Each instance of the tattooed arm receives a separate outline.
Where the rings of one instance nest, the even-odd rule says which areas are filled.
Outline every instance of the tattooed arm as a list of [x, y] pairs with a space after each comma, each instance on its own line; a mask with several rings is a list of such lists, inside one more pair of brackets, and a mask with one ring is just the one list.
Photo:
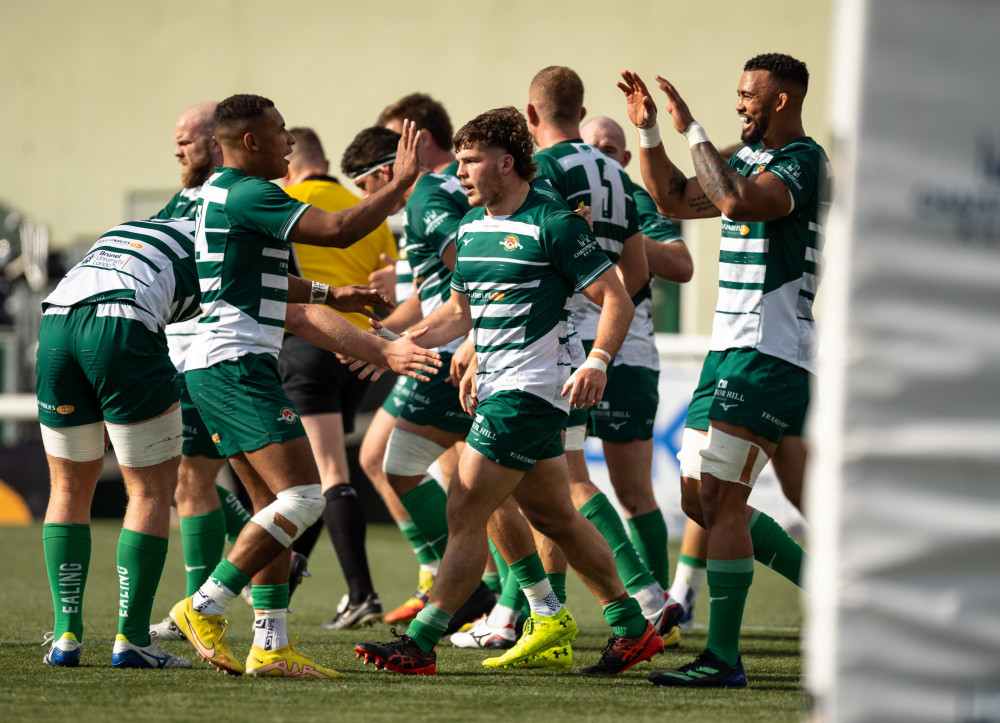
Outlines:
[[[689, 178], [667, 157], [663, 144], [659, 143], [652, 148], [640, 147], [639, 154], [641, 172], [646, 189], [662, 214], [675, 218], [688, 219], [716, 217], [719, 211], [702, 189], [698, 178]], [[656, 123], [656, 108], [644, 83], [638, 75], [629, 71], [625, 71], [621, 73], [622, 81], [617, 84], [625, 95], [627, 112], [633, 123], [639, 128], [652, 128]]]
[[[687, 205], [699, 208], [706, 203], [729, 218], [749, 222], [774, 220], [788, 214], [792, 207], [792, 198], [785, 182], [772, 173], [760, 173], [748, 178], [741, 175], [732, 168], [708, 139], [702, 134], [703, 141], [695, 143], [691, 148], [696, 177], [687, 181], [685, 188]], [[674, 86], [660, 76], [656, 76], [657, 83], [668, 99], [667, 109], [671, 116], [675, 130], [683, 134], [695, 120]], [[699, 198], [688, 190], [693, 182], [697, 183], [698, 191], [703, 197]]]

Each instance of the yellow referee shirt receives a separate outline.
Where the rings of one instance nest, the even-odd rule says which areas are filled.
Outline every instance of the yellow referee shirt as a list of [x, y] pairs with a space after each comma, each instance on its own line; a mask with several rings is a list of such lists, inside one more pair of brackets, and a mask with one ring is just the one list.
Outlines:
[[[383, 222], [377, 229], [345, 249], [331, 248], [296, 243], [292, 244], [295, 261], [301, 276], [333, 286], [368, 285], [369, 273], [387, 265], [378, 259], [382, 252], [395, 259], [398, 255], [395, 240], [387, 224]], [[300, 183], [283, 189], [293, 198], [308, 203], [328, 212], [336, 212], [360, 203], [360, 199], [329, 176], [313, 176]], [[356, 326], [366, 331], [369, 327], [367, 317], [356, 313], [340, 315]]]

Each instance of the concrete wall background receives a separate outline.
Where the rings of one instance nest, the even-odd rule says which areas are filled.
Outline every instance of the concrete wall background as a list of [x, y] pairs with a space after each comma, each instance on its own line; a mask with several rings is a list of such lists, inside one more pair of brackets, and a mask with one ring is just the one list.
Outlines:
[[[738, 140], [734, 92], [745, 59], [760, 52], [779, 51], [804, 59], [813, 74], [805, 115], [806, 130], [828, 147], [827, 106], [830, 1], [762, 0], [751, 7], [718, 0], [689, 4], [643, 0], [539, 0], [424, 1], [384, 0], [366, 3], [312, 0], [282, 3], [259, 0], [166, 0], [156, 3], [121, 0], [38, 0], [3, 4], [4, 35], [0, 47], [0, 200], [51, 228], [54, 247], [89, 239], [126, 218], [128, 197], [134, 192], [173, 192], [179, 185], [178, 167], [172, 155], [173, 122], [182, 108], [202, 100], [248, 91], [272, 98], [288, 124], [315, 127], [336, 167], [343, 147], [390, 102], [409, 92], [426, 91], [446, 104], [456, 128], [484, 109], [510, 104], [524, 108], [529, 81], [537, 70], [550, 64], [570, 65], [584, 78], [588, 115], [609, 115], [625, 125], [624, 105], [615, 84], [620, 69], [634, 69], [650, 82], [656, 72], [673, 81], [718, 147]], [[696, 277], [686, 290], [685, 332], [708, 333], [715, 298], [718, 220], [689, 224], [686, 230], [696, 256]], [[668, 153], [690, 173], [692, 164], [683, 138], [664, 128]], [[628, 169], [638, 178], [638, 163]]]

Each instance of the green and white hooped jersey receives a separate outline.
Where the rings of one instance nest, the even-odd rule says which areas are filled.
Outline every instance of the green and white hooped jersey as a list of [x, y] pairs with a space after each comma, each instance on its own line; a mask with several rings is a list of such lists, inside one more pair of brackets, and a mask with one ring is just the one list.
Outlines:
[[565, 412], [569, 411], [568, 399], [559, 394], [570, 373], [570, 357], [567, 342], [567, 320], [570, 300], [574, 292], [586, 287], [612, 266], [585, 221], [539, 192], [531, 189], [523, 205], [510, 216], [485, 216], [485, 208], [475, 208], [463, 219], [458, 232], [456, 267], [450, 283], [453, 289], [468, 296], [473, 323], [473, 337], [478, 359], [477, 388], [480, 401], [499, 391], [517, 390], [532, 394]]
[[[618, 162], [578, 139], [558, 143], [535, 154], [534, 159], [538, 165], [538, 177], [547, 179], [573, 210], [582, 205], [591, 207], [591, 220], [597, 241], [613, 263], [617, 262], [623, 248], [624, 241], [639, 232], [638, 214], [631, 190], [631, 181]], [[572, 324], [583, 340], [593, 340], [596, 336], [597, 321], [600, 315], [600, 308], [578, 293], [572, 303]]]
[[42, 308], [83, 306], [109, 301], [122, 303], [118, 315], [139, 320], [154, 333], [160, 333], [167, 324], [191, 318], [198, 314], [200, 294], [194, 259], [194, 223], [191, 219], [135, 221], [121, 224], [102, 235], [78, 264], [72, 268], [42, 303]]
[[[191, 319], [167, 325], [166, 334], [170, 359], [179, 372], [183, 373], [185, 366], [185, 361], [188, 348], [199, 330], [197, 324], [200, 314]], [[182, 189], [176, 193], [161, 211], [153, 217], [154, 219], [195, 218], [197, 201], [202, 186]]]
[[[461, 220], [469, 212], [469, 205], [462, 186], [455, 175], [428, 173], [418, 179], [406, 204], [404, 225], [407, 257], [425, 318], [450, 298], [452, 272], [443, 261], [443, 254], [455, 240]], [[439, 347], [437, 351], [453, 353], [462, 342], [460, 338]]]
[[163, 209], [151, 218], [155, 219], [195, 218], [197, 200], [202, 186], [198, 186], [193, 188], [186, 188], [182, 189], [171, 198]]
[[196, 258], [202, 294], [202, 318], [198, 321], [199, 331], [188, 350], [186, 369], [206, 368], [222, 361], [250, 354], [269, 354], [277, 358], [282, 341], [286, 309], [288, 264], [290, 249], [288, 237], [295, 224], [310, 206], [290, 197], [274, 184], [259, 178], [251, 177], [233, 168], [218, 169], [202, 188], [198, 203], [196, 233]]
[[832, 176], [831, 166], [823, 149], [810, 138], [803, 137], [777, 150], [743, 147], [728, 162], [741, 176], [750, 177], [765, 172], [775, 173], [787, 186], [793, 200], [791, 212], [780, 219], [768, 222], [744, 222], [722, 216], [719, 294], [710, 349], [720, 351], [733, 348], [752, 348], [814, 372], [815, 325], [812, 308], [822, 268], [823, 225], [829, 205]]

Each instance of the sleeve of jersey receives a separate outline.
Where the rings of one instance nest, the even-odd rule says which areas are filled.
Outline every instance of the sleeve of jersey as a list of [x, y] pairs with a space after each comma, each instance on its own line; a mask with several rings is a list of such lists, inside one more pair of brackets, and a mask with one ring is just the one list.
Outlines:
[[610, 260], [598, 243], [588, 224], [580, 217], [570, 212], [560, 212], [551, 215], [543, 221], [541, 239], [546, 250], [548, 259], [555, 269], [572, 283], [576, 291], [583, 290], [613, 265]]
[[226, 214], [232, 216], [237, 215], [240, 222], [248, 227], [268, 236], [286, 240], [292, 229], [309, 205], [291, 197], [275, 185], [262, 179], [252, 178], [238, 184], [229, 190], [226, 206]]
[[450, 285], [452, 290], [460, 293], [465, 294], [466, 290], [463, 278], [458, 263], [457, 262], [451, 277]]
[[423, 236], [429, 247], [434, 249], [438, 257], [442, 257], [449, 244], [455, 240], [458, 231], [459, 223], [464, 216], [465, 210], [460, 210], [443, 198], [432, 198], [422, 207], [423, 217], [415, 224], [422, 230]]
[[818, 172], [820, 164], [819, 154], [812, 148], [805, 145], [793, 144], [776, 153], [766, 170], [781, 178], [788, 188], [793, 198], [793, 209], [798, 208], [817, 192]]
[[562, 169], [558, 162], [545, 153], [539, 153], [532, 157], [537, 165], [536, 178], [546, 180], [559, 196], [565, 200], [566, 190], [562, 184], [562, 180], [563, 176]]
[[670, 243], [683, 240], [679, 230], [670, 218], [659, 213], [655, 203], [645, 190], [633, 185], [633, 194], [636, 200], [636, 204], [639, 215], [641, 230], [645, 236], [662, 243]]

